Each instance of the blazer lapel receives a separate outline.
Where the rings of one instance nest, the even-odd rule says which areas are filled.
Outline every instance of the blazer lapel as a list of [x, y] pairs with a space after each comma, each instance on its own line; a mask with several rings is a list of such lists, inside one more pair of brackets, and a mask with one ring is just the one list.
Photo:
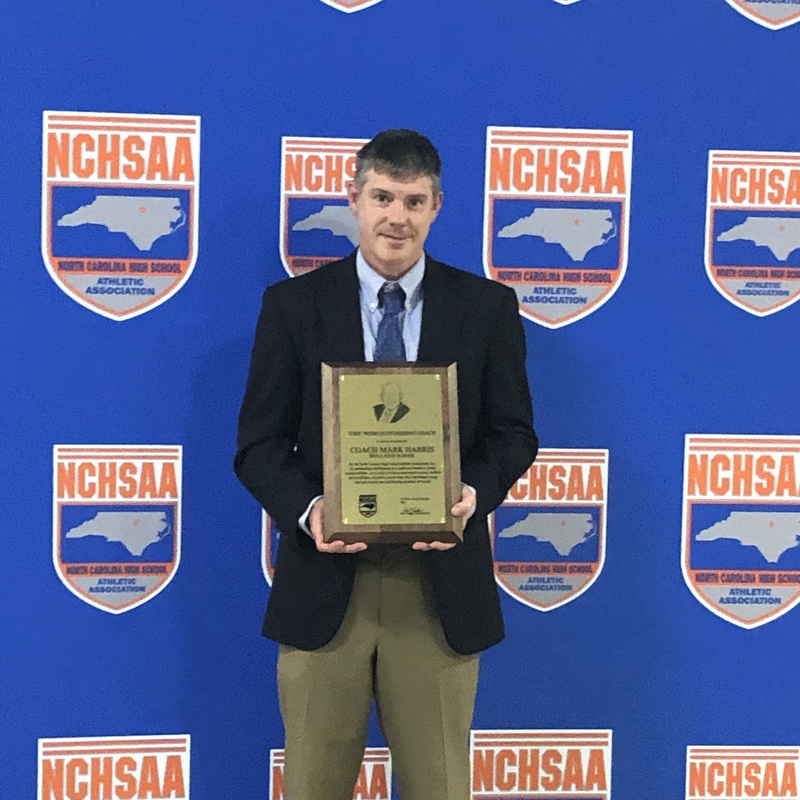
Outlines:
[[426, 267], [422, 285], [423, 291], [423, 311], [418, 358], [419, 362], [433, 362], [450, 363], [458, 359], [460, 332], [464, 319], [460, 306], [460, 298], [453, 277], [444, 265], [426, 256]]
[[364, 352], [358, 281], [355, 264], [355, 254], [350, 255], [327, 273], [316, 301], [321, 328], [319, 340], [320, 344], [320, 360], [328, 362], [364, 362]]

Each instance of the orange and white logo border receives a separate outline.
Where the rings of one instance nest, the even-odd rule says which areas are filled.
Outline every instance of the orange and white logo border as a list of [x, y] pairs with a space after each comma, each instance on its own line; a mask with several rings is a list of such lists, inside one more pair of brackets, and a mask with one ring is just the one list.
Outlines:
[[800, 22], [800, 10], [794, 12], [779, 20], [772, 20], [759, 14], [745, 5], [741, 0], [725, 0], [729, 5], [744, 16], [756, 23], [771, 30], [779, 30]]
[[[494, 567], [496, 582], [509, 596], [526, 606], [538, 611], [549, 612], [568, 604], [585, 593], [595, 584], [603, 570], [606, 561], [607, 539], [608, 485], [609, 449], [587, 449], [541, 448], [534, 463], [529, 469], [546, 464], [562, 464], [566, 461], [594, 465], [601, 468], [603, 491], [603, 501], [526, 501], [515, 500], [510, 493], [502, 505], [513, 507], [526, 507], [562, 505], [566, 507], [573, 505], [588, 505], [597, 506], [600, 525], [597, 532], [598, 540], [598, 560], [593, 565], [595, 570], [587, 581], [561, 598], [545, 605], [532, 600], [522, 592], [514, 591], [498, 573], [498, 565], [495, 559]], [[490, 515], [490, 534], [494, 552], [496, 529], [495, 514]]]
[[[199, 241], [200, 157], [200, 116], [100, 112], [81, 112], [45, 110], [43, 114], [42, 137], [42, 216], [41, 249], [43, 261], [52, 279], [65, 294], [85, 308], [113, 321], [126, 321], [147, 312], [165, 303], [184, 287], [191, 276], [197, 261]], [[68, 287], [53, 267], [50, 251], [51, 217], [51, 199], [50, 186], [57, 183], [70, 184], [69, 180], [54, 181], [48, 178], [48, 135], [53, 124], [63, 127], [79, 125], [89, 129], [117, 132], [142, 130], [142, 125], [148, 125], [155, 129], [171, 130], [175, 124], [187, 126], [185, 132], [192, 137], [193, 164], [194, 178], [192, 182], [176, 188], [189, 189], [192, 195], [192, 211], [190, 220], [189, 255], [185, 271], [173, 284], [150, 301], [144, 302], [123, 312], [115, 312], [98, 303], [93, 303]], [[131, 188], [135, 185], [144, 188], [170, 188], [165, 184], [132, 183], [119, 179], [104, 179], [96, 184], [114, 188]]]
[[[753, 629], [773, 621], [785, 615], [800, 603], [800, 588], [788, 602], [775, 609], [751, 620], [744, 619], [724, 610], [713, 603], [699, 591], [693, 577], [690, 563], [691, 555], [691, 514], [689, 492], [690, 454], [698, 452], [698, 447], [712, 452], [718, 448], [747, 449], [790, 448], [792, 452], [800, 454], [800, 437], [779, 435], [769, 436], [744, 434], [740, 435], [724, 434], [685, 434], [685, 440], [682, 491], [681, 568], [685, 583], [698, 602], [721, 619], [745, 629]], [[773, 500], [776, 504], [781, 501]]]
[[[738, 762], [742, 765], [760, 762], [773, 763], [780, 762], [792, 764], [795, 775], [800, 769], [800, 746], [759, 746], [747, 745], [743, 746], [719, 745], [689, 745], [686, 750], [685, 800], [698, 800], [712, 794], [707, 784], [699, 791], [692, 791], [693, 763], [710, 762], [722, 768], [723, 763]], [[759, 798], [766, 797], [766, 793], [759, 792], [755, 794], [757, 790], [750, 779], [749, 791], [745, 790], [740, 793], [732, 793], [719, 786], [720, 792], [714, 787], [714, 797], [723, 797], [727, 800], [749, 800], [754, 796]], [[773, 796], [788, 797], [798, 797], [780, 792]], [[770, 790], [769, 795], [775, 794]]]
[[272, 586], [275, 564], [277, 557], [277, 551], [273, 553], [272, 540], [272, 533], [275, 523], [265, 510], [261, 509], [261, 564], [264, 577], [268, 585]]
[[[362, 777], [370, 765], [374, 770], [377, 765], [383, 766], [386, 780], [386, 791], [385, 800], [389, 800], [392, 796], [392, 763], [391, 752], [388, 747], [365, 747], [360, 768]], [[285, 763], [285, 748], [270, 749], [270, 789], [269, 796], [275, 800], [284, 800], [283, 789], [276, 786], [276, 774], [282, 777]], [[356, 785], [353, 792], [360, 798], [367, 800]], [[381, 791], [381, 798], [385, 797]]]
[[[713, 264], [714, 230], [714, 214], [717, 209], [723, 209], [727, 206], [721, 202], [713, 203], [715, 167], [723, 167], [732, 166], [742, 168], [746, 166], [763, 168], [778, 167], [800, 169], [800, 153], [771, 151], [739, 151], [709, 150], [707, 186], [706, 215], [706, 238], [704, 256], [706, 274], [709, 280], [721, 296], [738, 308], [758, 317], [765, 317], [778, 312], [800, 301], [800, 288], [794, 288], [791, 296], [766, 308], [760, 308], [740, 299], [734, 294], [727, 290], [714, 273], [714, 269], [721, 266]], [[771, 208], [777, 210], [778, 206], [768, 206], [764, 202], [756, 205], [747, 204], [728, 206], [734, 210], [748, 210], [763, 211]], [[765, 272], [771, 272], [774, 268], [764, 267]], [[798, 281], [793, 279], [794, 286], [799, 287]]]
[[[124, 613], [147, 603], [163, 591], [173, 580], [177, 572], [181, 561], [182, 539], [182, 504], [183, 496], [182, 475], [183, 445], [72, 445], [53, 445], [53, 533], [52, 556], [53, 564], [58, 577], [67, 589], [82, 601], [95, 608], [116, 615]], [[174, 556], [169, 572], [161, 582], [143, 596], [116, 607], [100, 601], [81, 591], [67, 579], [59, 561], [61, 531], [59, 523], [60, 517], [60, 502], [58, 496], [58, 464], [60, 458], [94, 458], [126, 455], [133, 458], [146, 458], [148, 454], [154, 455], [158, 458], [174, 460], [177, 464], [178, 495], [174, 502]], [[126, 501], [126, 504], [135, 504], [137, 501]]]
[[[493, 796], [503, 800], [517, 798], [551, 800], [555, 797], [604, 800], [610, 800], [612, 783], [613, 745], [613, 729], [485, 729], [470, 731], [470, 757], [471, 797], [475, 800], [487, 800]], [[560, 748], [584, 750], [588, 749], [601, 750], [603, 759], [603, 772], [606, 784], [605, 789], [572, 791], [546, 789], [515, 791], [495, 788], [489, 792], [476, 789], [477, 767], [475, 753], [484, 748], [513, 752], [517, 748]]]
[[[482, 255], [484, 271], [487, 278], [496, 280], [492, 271], [497, 268], [491, 263], [489, 256], [492, 251], [492, 223], [494, 193], [490, 187], [491, 173], [492, 146], [495, 136], [538, 141], [538, 137], [546, 137], [548, 144], [554, 144], [558, 141], [550, 137], [558, 137], [567, 142], [577, 139], [582, 147], [599, 143], [609, 148], [614, 145], [623, 150], [627, 187], [626, 195], [615, 198], [613, 202], [620, 202], [620, 257], [614, 280], [607, 291], [581, 309], [552, 321], [518, 304], [519, 314], [531, 321], [550, 329], [557, 329], [586, 318], [607, 303], [616, 293], [626, 274], [629, 259], [630, 216], [633, 164], [633, 130], [524, 127], [489, 125], [486, 130], [483, 232]], [[578, 200], [580, 196], [537, 194], [540, 199]], [[509, 199], [525, 199], [531, 195], [509, 195]]]
[[[46, 757], [83, 756], [132, 756], [137, 758], [149, 755], [164, 756], [179, 756], [182, 767], [184, 798], [190, 798], [191, 756], [191, 734], [155, 734], [132, 736], [103, 736], [56, 738], [38, 738], [37, 777], [37, 800], [49, 800], [53, 796], [51, 791], [47, 791], [47, 797], [43, 796], [45, 777], [44, 763]], [[88, 797], [88, 792], [79, 796]]]
[[360, 0], [357, 2], [348, 4], [341, 2], [338, 0], [320, 0], [325, 4], [340, 11], [347, 13], [352, 13], [363, 10], [367, 8], [375, 5], [382, 0]]
[[[283, 267], [289, 277], [294, 277], [307, 270], [295, 270], [290, 262], [292, 257], [289, 251], [289, 216], [288, 209], [290, 197], [303, 195], [287, 190], [288, 179], [286, 166], [289, 155], [294, 152], [303, 152], [313, 155], [318, 155], [322, 152], [353, 156], [369, 141], [365, 139], [325, 137], [282, 136], [281, 141], [280, 211], [279, 224], [279, 250]], [[318, 199], [331, 199], [340, 200], [347, 197], [346, 190], [338, 193], [322, 192], [308, 192], [308, 196]], [[326, 260], [335, 261], [340, 256], [333, 256]], [[310, 260], [317, 260], [311, 256]]]

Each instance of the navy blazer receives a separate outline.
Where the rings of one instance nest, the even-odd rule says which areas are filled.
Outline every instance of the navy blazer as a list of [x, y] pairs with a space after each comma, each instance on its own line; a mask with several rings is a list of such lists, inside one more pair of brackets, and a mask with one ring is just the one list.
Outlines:
[[[320, 364], [324, 362], [364, 362], [363, 337], [355, 254], [306, 274], [274, 284], [265, 291], [253, 348], [248, 382], [239, 419], [238, 450], [234, 465], [238, 476], [275, 522], [282, 533], [263, 630], [264, 635], [287, 645], [311, 651], [330, 642], [342, 622], [352, 588], [358, 555], [321, 553], [297, 522], [315, 496], [323, 494], [322, 431]], [[462, 481], [476, 489], [478, 506], [466, 527], [463, 542], [446, 552], [425, 552], [437, 609], [448, 644], [457, 652], [469, 655], [501, 641], [504, 631], [494, 573], [487, 517], [503, 500], [516, 479], [528, 468], [537, 453], [525, 359], [525, 340], [514, 291], [502, 285], [426, 257], [418, 362], [457, 363]]]

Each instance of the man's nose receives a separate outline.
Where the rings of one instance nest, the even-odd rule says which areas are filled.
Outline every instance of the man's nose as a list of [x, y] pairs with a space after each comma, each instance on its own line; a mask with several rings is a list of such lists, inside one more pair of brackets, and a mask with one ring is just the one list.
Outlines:
[[391, 223], [398, 224], [403, 224], [406, 220], [406, 211], [405, 204], [399, 199], [391, 203], [388, 210], [388, 218]]

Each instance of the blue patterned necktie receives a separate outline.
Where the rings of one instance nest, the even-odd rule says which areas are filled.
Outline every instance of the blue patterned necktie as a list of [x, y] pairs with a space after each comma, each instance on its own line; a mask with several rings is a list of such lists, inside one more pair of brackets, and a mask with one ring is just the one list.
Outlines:
[[405, 309], [405, 293], [400, 285], [385, 282], [378, 293], [379, 304], [383, 307], [383, 316], [378, 327], [374, 356], [374, 361], [406, 361], [406, 354], [399, 315]]

